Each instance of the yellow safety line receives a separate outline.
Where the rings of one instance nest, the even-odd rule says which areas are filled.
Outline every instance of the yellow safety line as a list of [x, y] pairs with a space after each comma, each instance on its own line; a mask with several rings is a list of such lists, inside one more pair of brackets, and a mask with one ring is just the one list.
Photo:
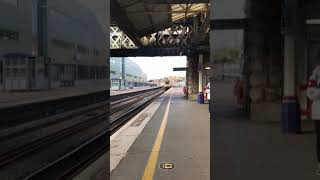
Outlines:
[[167, 105], [165, 113], [160, 127], [155, 141], [151, 152], [146, 166], [144, 172], [144, 176], [143, 174], [142, 180], [153, 180], [155, 169], [157, 162], [160, 150], [160, 148], [164, 133], [167, 121], [168, 121], [168, 117], [169, 113], [171, 99], [172, 97], [173, 91], [171, 88], [171, 93], [168, 104]]

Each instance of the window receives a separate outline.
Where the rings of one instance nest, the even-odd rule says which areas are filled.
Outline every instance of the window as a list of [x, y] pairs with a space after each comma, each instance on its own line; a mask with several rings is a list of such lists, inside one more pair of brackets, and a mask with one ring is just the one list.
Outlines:
[[111, 74], [116, 74], [116, 71], [110, 71]]
[[14, 31], [4, 29], [0, 29], [0, 40], [19, 40], [19, 33]]

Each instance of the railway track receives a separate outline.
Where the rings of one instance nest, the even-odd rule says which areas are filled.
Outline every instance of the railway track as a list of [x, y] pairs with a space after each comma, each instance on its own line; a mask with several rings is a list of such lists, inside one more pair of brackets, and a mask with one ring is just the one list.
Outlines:
[[17, 105], [17, 106], [2, 108], [0, 110], [0, 117], [5, 117], [0, 120], [0, 130], [1, 130], [16, 126], [33, 121], [37, 121], [38, 120], [56, 115], [63, 114], [66, 112], [81, 108], [86, 107], [92, 104], [102, 103], [108, 101], [108, 96], [105, 95], [111, 91], [101, 91], [88, 94], [84, 95], [79, 95], [57, 99], [43, 101]]
[[[0, 157], [0, 167], [31, 153], [65, 138], [69, 136], [79, 132], [84, 129], [92, 126], [96, 124], [97, 123], [104, 122], [106, 119], [106, 112], [102, 112], [102, 114], [101, 111], [99, 113], [91, 114], [86, 114], [87, 118], [81, 117], [83, 120], [79, 122], [65, 127], [60, 130], [54, 132], [34, 139], [28, 142], [24, 142], [15, 147], [11, 148], [4, 152], [1, 152]], [[17, 136], [23, 136], [23, 134], [17, 134]]]
[[28, 176], [23, 179], [26, 180], [61, 179], [72, 179], [86, 167], [88, 166], [97, 159], [106, 153], [106, 148], [107, 150], [109, 145], [106, 140], [110, 132], [106, 130], [80, 146], [69, 153], [61, 157], [55, 161], [47, 165], [35, 172]]
[[144, 94], [137, 96], [133, 103], [130, 102], [126, 107], [127, 108], [120, 109], [120, 108], [116, 110], [119, 110], [115, 112], [110, 115], [110, 131], [112, 135], [116, 130], [117, 130], [123, 126], [121, 125], [123, 125], [135, 115], [142, 110], [151, 103], [155, 99], [165, 92], [166, 91], [162, 89], [158, 89], [148, 93], [149, 94]]
[[[96, 132], [96, 135], [77, 146], [77, 147], [60, 157], [56, 160], [46, 164], [40, 168], [24, 176], [24, 179], [50, 179], [50, 177], [55, 177], [52, 179], [70, 179], [73, 177], [103, 154], [107, 152], [109, 145], [106, 139], [107, 138], [124, 124], [131, 118], [164, 92], [162, 89], [155, 89], [146, 92], [114, 101], [110, 103], [110, 131], [108, 130], [107, 125], [108, 114], [106, 106], [107, 104], [102, 103], [96, 106], [94, 109], [90, 108], [83, 110], [78, 113], [72, 113], [60, 120], [55, 120], [39, 123], [28, 128], [20, 128], [20, 131], [13, 131], [13, 133], [0, 133], [0, 146], [5, 147], [9, 147], [4, 150], [0, 148], [0, 175], [1, 173], [1, 169], [17, 162], [21, 159], [28, 159], [28, 156], [36, 154], [50, 145], [60, 142], [72, 136], [80, 135], [80, 133], [86, 129], [97, 126], [98, 125], [105, 126], [104, 131]], [[37, 137], [28, 139], [29, 136], [33, 137], [38, 131], [41, 133]], [[7, 142], [2, 142], [3, 140], [7, 140]]]

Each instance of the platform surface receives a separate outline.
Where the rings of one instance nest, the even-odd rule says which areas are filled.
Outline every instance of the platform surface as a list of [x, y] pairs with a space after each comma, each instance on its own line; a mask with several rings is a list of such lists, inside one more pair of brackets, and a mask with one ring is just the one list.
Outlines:
[[289, 135], [281, 134], [280, 123], [256, 123], [252, 121], [240, 111], [237, 108], [234, 97], [232, 95], [232, 84], [223, 82], [216, 82], [213, 91], [214, 104], [214, 108], [211, 131], [212, 135], [212, 148], [211, 153], [213, 161], [212, 172], [212, 178], [215, 180], [303, 180], [319, 180], [320, 176], [315, 176], [315, 170], [317, 166], [316, 160], [315, 139], [312, 122], [304, 122], [303, 127], [304, 133], [299, 135]]
[[92, 93], [106, 90], [107, 87], [106, 80], [86, 80], [82, 81], [79, 81], [75, 86], [65, 87], [61, 87], [53, 88], [49, 90], [39, 91], [35, 91], [13, 92], [8, 92], [0, 91], [0, 108], [15, 106], [22, 104], [27, 104], [37, 102], [52, 100], [73, 96], [83, 95]]
[[[209, 180], [210, 174], [210, 142], [210, 135], [208, 111], [208, 104], [200, 105], [193, 101], [189, 101], [185, 99], [181, 88], [172, 88], [167, 94], [159, 98], [161, 104], [132, 145], [125, 156], [111, 173], [110, 180], [123, 180], [127, 179], [134, 180], [140, 180], [144, 174], [150, 173], [150, 171], [154, 170], [153, 180]], [[162, 129], [164, 130], [159, 151], [152, 151], [154, 143], [157, 141], [158, 133]], [[153, 161], [149, 159], [152, 153], [158, 153], [155, 167], [145, 171], [146, 165]], [[161, 163], [174, 163], [174, 168], [170, 170], [160, 168]], [[165, 119], [167, 106], [170, 99], [172, 93], [166, 124], [164, 129], [160, 127]], [[111, 140], [111, 149], [113, 144]]]

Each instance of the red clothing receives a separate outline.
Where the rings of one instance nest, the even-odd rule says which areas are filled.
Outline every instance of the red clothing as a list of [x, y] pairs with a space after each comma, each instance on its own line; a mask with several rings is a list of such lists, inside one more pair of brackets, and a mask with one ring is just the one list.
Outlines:
[[240, 106], [240, 104], [244, 104], [245, 101], [244, 96], [244, 82], [239, 80], [237, 80], [234, 87], [234, 92], [233, 92], [237, 99], [237, 102]]
[[187, 92], [187, 89], [185, 85], [183, 88], [183, 92], [186, 96]]

